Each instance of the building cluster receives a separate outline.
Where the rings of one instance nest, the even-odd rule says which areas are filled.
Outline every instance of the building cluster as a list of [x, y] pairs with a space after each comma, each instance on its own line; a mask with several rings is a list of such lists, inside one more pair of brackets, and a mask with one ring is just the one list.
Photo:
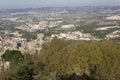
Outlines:
[[63, 22], [61, 21], [42, 21], [34, 23], [29, 23], [23, 24], [19, 26], [16, 27], [16, 29], [20, 29], [25, 31], [32, 32], [39, 30], [43, 30], [47, 28], [52, 28], [57, 26], [61, 23]]
[[26, 41], [26, 39], [21, 37], [23, 35], [18, 33], [18, 32], [6, 32], [5, 36], [0, 36], [0, 46], [1, 52], [0, 50], [0, 55], [3, 54], [6, 49], [17, 49], [18, 44], [21, 42], [22, 42], [22, 43]]
[[35, 40], [29, 41], [29, 42], [24, 38], [23, 38], [19, 35], [22, 35], [16, 32], [12, 33], [9, 33], [13, 35], [12, 37], [4, 37], [0, 36], [0, 71], [3, 70], [3, 66], [6, 71], [7, 67], [8, 69], [10, 65], [10, 62], [4, 62], [1, 57], [5, 52], [7, 49], [12, 50], [19, 50], [23, 53], [29, 53], [30, 54], [37, 53], [41, 50], [42, 46], [45, 42], [44, 39], [43, 41], [44, 35], [42, 33], [37, 35], [37, 39]]
[[106, 20], [120, 20], [120, 16], [117, 15], [113, 15], [113, 16], [106, 17]]
[[92, 40], [94, 37], [89, 33], [83, 33], [79, 31], [74, 31], [72, 32], [64, 33], [56, 34], [52, 34], [51, 37], [52, 38], [56, 37], [61, 38], [63, 38], [71, 40]]
[[23, 22], [25, 21], [17, 17], [8, 17], [6, 18], [1, 18], [0, 20], [2, 21], [6, 21], [19, 22]]
[[19, 50], [23, 52], [34, 53], [40, 50], [42, 46], [42, 45], [45, 41], [43, 39], [44, 35], [42, 33], [37, 35], [37, 39], [29, 41], [28, 41], [24, 38], [22, 38], [22, 34], [20, 34], [17, 32], [13, 32], [6, 34], [7, 36], [3, 37], [5, 36], [0, 36], [0, 57], [7, 49], [14, 50]]
[[120, 38], [120, 30], [117, 30], [107, 35], [106, 36], [107, 39]]

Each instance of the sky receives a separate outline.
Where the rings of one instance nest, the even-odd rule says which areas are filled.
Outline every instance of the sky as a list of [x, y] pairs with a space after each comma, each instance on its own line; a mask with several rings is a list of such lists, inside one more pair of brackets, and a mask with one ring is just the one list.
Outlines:
[[22, 8], [35, 7], [33, 8], [42, 7], [53, 7], [51, 6], [56, 7], [64, 7], [79, 6], [104, 6], [102, 5], [107, 6], [113, 6], [120, 5], [120, 0], [0, 0], [0, 9], [10, 9], [14, 8], [12, 9], [18, 8]]

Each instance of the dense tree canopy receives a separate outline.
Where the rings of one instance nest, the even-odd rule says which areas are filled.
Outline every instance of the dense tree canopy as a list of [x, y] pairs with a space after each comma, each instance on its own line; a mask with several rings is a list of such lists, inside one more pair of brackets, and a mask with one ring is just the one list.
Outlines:
[[58, 39], [56, 38], [57, 39], [53, 39], [51, 42], [44, 45], [42, 50], [40, 54], [40, 58], [42, 62], [45, 66], [44, 69], [46, 73], [56, 73], [56, 75], [61, 76], [61, 75], [67, 77], [74, 74], [77, 75], [81, 76], [85, 74], [86, 75], [92, 79], [101, 80], [118, 80], [119, 77], [120, 79], [120, 53], [119, 48], [120, 50], [120, 44], [119, 46], [116, 42], [108, 41], [92, 41], [88, 42], [82, 41], [70, 41]]
[[6, 69], [4, 69], [4, 66], [0, 73], [0, 80], [33, 80], [33, 67], [32, 58], [30, 54], [26, 53], [24, 54], [20, 52], [22, 51], [14, 50], [6, 50], [6, 51], [2, 56], [4, 64], [6, 61], [10, 62], [10, 67]]
[[21, 52], [17, 50], [8, 50], [10, 49], [6, 50], [4, 54], [2, 55], [2, 59], [4, 59], [5, 61], [14, 62], [12, 63], [17, 63], [22, 60], [23, 56]]
[[[29, 54], [23, 55], [22, 61], [21, 61], [17, 63], [20, 63], [16, 65], [15, 66], [17, 68], [13, 68], [9, 67], [15, 72], [11, 74], [9, 74], [10, 78], [7, 80], [120, 80], [120, 45], [118, 42], [108, 41], [87, 41], [71, 40], [67, 40], [54, 38], [53, 40], [43, 45], [42, 50], [38, 53], [30, 55]], [[7, 57], [3, 56], [6, 61], [11, 61], [11, 57]], [[17, 61], [19, 61], [19, 59], [17, 56], [18, 59], [14, 59]], [[15, 55], [13, 50], [11, 53]], [[10, 52], [8, 51], [7, 51], [5, 52]], [[13, 56], [12, 60], [14, 58]], [[14, 66], [14, 65], [12, 65], [10, 66]]]

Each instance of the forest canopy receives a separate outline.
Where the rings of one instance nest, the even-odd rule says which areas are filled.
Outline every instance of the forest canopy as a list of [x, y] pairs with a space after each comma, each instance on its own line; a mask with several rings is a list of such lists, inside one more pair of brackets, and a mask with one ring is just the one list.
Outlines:
[[[38, 53], [30, 55], [28, 56], [31, 58], [24, 59], [26, 58], [24, 57], [29, 55], [22, 55], [24, 56], [22, 59], [23, 62], [18, 62], [21, 64], [15, 65], [20, 69], [18, 70], [15, 68], [13, 68], [9, 67], [12, 69], [16, 69], [14, 74], [11, 76], [11, 72], [8, 77], [9, 77], [8, 80], [21, 80], [12, 78], [14, 77], [13, 75], [18, 76], [19, 76], [18, 73], [24, 73], [21, 75], [25, 75], [28, 77], [24, 77], [21, 79], [25, 80], [29, 80], [31, 78], [28, 78], [29, 76], [32, 77], [31, 80], [119, 80], [120, 78], [120, 44], [116, 42], [110, 41], [83, 41], [59, 39], [55, 38], [52, 41], [47, 43], [43, 45], [42, 50]], [[26, 71], [25, 67], [26, 68], [27, 68], [28, 73], [26, 74], [24, 74]], [[30, 76], [31, 75], [33, 76]]]

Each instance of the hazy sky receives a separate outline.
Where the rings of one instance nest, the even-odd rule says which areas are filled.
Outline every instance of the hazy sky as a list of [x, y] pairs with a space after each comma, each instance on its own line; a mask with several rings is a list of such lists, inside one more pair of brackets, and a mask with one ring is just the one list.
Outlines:
[[114, 5], [112, 6], [116, 5], [120, 5], [120, 0], [0, 0], [0, 9], [16, 8], [20, 8], [33, 7], [41, 7], [56, 6], [60, 7], [63, 6], [93, 6], [108, 5], [106, 6]]

